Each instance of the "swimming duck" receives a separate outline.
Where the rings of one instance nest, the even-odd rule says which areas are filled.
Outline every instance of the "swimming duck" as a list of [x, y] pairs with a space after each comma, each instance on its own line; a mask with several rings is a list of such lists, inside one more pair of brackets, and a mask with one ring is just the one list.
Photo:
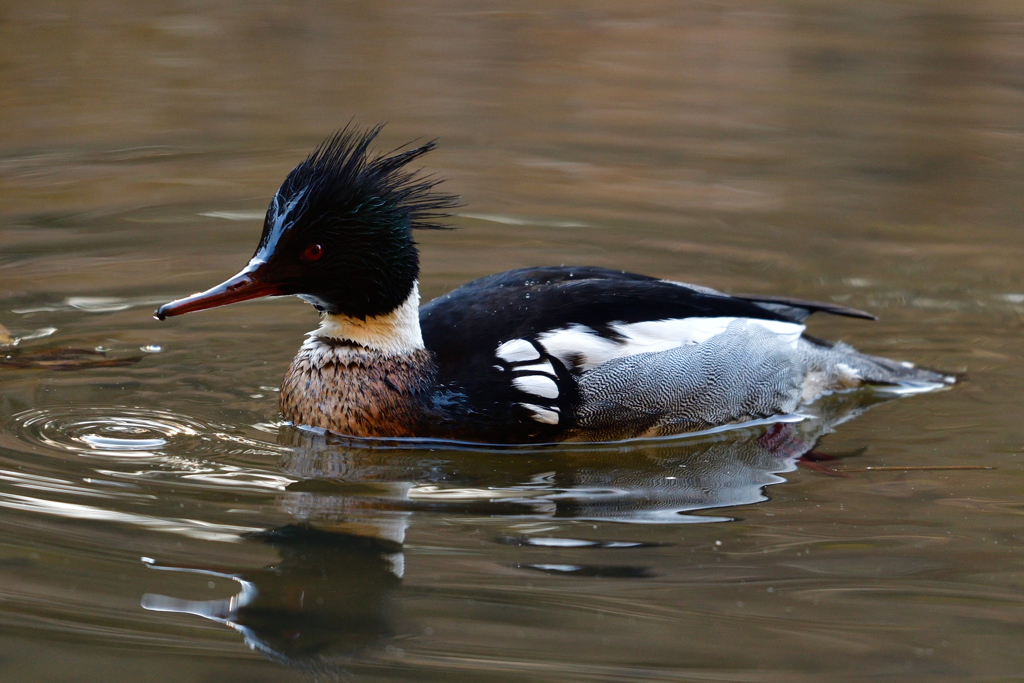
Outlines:
[[443, 228], [442, 219], [458, 200], [437, 190], [438, 181], [406, 167], [433, 149], [435, 142], [383, 156], [370, 148], [381, 127], [364, 130], [349, 127], [326, 140], [292, 170], [270, 202], [256, 253], [241, 272], [214, 288], [161, 306], [154, 314], [159, 319], [265, 296], [296, 295], [321, 312], [320, 327], [309, 334], [287, 372], [280, 391], [281, 411], [286, 422], [358, 437], [425, 437], [503, 443], [607, 440], [684, 433], [794, 413], [824, 394], [870, 384], [910, 393], [952, 384], [953, 378], [903, 362], [862, 354], [846, 344], [824, 341], [805, 333], [804, 319], [816, 312], [874, 320], [869, 313], [826, 303], [771, 296], [732, 296], [705, 287], [597, 267], [538, 267], [513, 270], [472, 281], [420, 307], [418, 254], [412, 231]]

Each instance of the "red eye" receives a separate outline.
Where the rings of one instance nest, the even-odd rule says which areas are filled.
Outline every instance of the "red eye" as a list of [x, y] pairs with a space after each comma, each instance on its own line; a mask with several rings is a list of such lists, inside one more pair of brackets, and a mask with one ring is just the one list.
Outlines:
[[323, 253], [323, 249], [320, 244], [309, 244], [303, 251], [300, 256], [301, 259], [307, 261], [315, 261], [321, 258]]

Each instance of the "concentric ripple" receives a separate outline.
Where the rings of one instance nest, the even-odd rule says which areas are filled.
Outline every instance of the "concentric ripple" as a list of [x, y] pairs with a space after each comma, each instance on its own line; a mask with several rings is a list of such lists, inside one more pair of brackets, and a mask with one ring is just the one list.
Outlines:
[[210, 436], [212, 429], [190, 418], [164, 411], [124, 407], [94, 407], [88, 408], [69, 407], [31, 410], [14, 415], [14, 419], [19, 425], [20, 437], [26, 441], [42, 446], [87, 457], [143, 459], [165, 457], [171, 454], [206, 452], [215, 447]]

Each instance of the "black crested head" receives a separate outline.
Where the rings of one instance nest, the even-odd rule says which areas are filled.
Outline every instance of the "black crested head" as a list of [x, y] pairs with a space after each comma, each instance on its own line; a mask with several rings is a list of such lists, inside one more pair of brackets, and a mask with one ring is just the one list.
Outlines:
[[438, 221], [459, 204], [456, 197], [434, 191], [440, 180], [405, 169], [408, 164], [434, 148], [435, 142], [381, 156], [368, 148], [383, 127], [379, 125], [365, 131], [349, 126], [326, 140], [288, 175], [268, 207], [260, 243], [253, 258], [241, 272], [209, 290], [161, 306], [153, 315], [160, 319], [265, 296], [296, 295], [315, 305], [319, 310], [363, 319], [392, 312], [409, 298], [418, 276], [418, 256], [411, 230], [444, 228]]
[[389, 313], [409, 297], [419, 272], [418, 257], [411, 229], [444, 229], [439, 222], [457, 204], [457, 198], [434, 190], [440, 181], [405, 167], [434, 148], [434, 142], [388, 155], [375, 154], [369, 147], [382, 128], [382, 124], [364, 131], [350, 126], [330, 137], [289, 173], [269, 205], [259, 246], [253, 258], [262, 280], [276, 283], [281, 294], [296, 294], [321, 310], [361, 318]]

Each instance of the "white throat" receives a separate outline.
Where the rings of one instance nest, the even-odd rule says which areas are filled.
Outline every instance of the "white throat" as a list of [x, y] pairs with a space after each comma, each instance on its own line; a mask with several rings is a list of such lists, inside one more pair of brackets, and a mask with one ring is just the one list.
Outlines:
[[425, 348], [419, 322], [419, 301], [418, 282], [415, 282], [408, 298], [399, 306], [389, 313], [378, 316], [369, 316], [364, 320], [341, 314], [324, 314], [318, 329], [310, 333], [311, 340], [317, 338], [325, 338], [349, 341], [366, 348], [391, 356], [403, 355]]

